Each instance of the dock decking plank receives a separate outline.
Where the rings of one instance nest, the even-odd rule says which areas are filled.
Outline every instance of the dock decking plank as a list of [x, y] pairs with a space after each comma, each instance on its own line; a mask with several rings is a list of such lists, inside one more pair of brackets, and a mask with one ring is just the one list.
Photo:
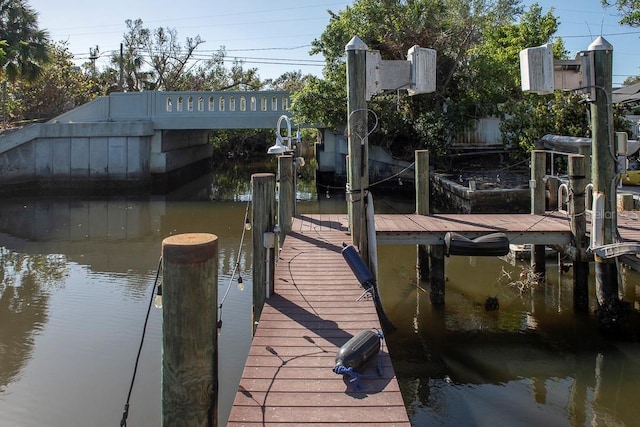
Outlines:
[[[252, 343], [228, 422], [228, 426], [273, 425], [377, 425], [409, 427], [410, 424], [386, 345], [382, 349], [373, 366], [367, 366], [359, 383], [363, 389], [357, 390], [355, 384], [332, 371], [338, 349], [353, 336], [362, 331], [373, 328], [382, 329], [371, 298], [361, 298], [363, 289], [341, 255], [342, 242], [350, 242], [351, 237], [346, 231], [346, 216], [341, 214], [324, 215], [303, 215], [293, 221], [291, 234], [287, 236], [275, 270], [274, 295], [267, 299]], [[382, 376], [378, 375], [376, 366], [382, 367]]]
[[[347, 228], [347, 217], [343, 214], [299, 215], [293, 222], [292, 231], [287, 237], [275, 271], [275, 294], [267, 300], [252, 343], [228, 422], [229, 426], [304, 425], [308, 426], [343, 425], [355, 426], [378, 425], [406, 427], [410, 425], [390, 358], [385, 345], [378, 359], [384, 375], [377, 377], [375, 367], [367, 366], [362, 390], [355, 390], [354, 385], [332, 371], [336, 352], [348, 339], [365, 329], [381, 328], [372, 300], [362, 297], [362, 288], [341, 255], [342, 243], [352, 241]], [[567, 216], [559, 213], [548, 213], [544, 215], [514, 214], [442, 214], [426, 216], [414, 214], [376, 214], [375, 219], [377, 236], [385, 243], [423, 243], [426, 236], [431, 236], [429, 242], [442, 244], [442, 238], [447, 231], [460, 233], [471, 237], [492, 232], [503, 232], [520, 243], [565, 241], [570, 238], [570, 225]], [[618, 214], [619, 231], [625, 240], [640, 242], [640, 214], [623, 212]]]

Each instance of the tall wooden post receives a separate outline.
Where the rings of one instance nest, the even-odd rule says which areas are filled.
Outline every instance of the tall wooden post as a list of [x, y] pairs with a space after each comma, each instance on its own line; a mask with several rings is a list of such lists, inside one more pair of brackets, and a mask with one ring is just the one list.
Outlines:
[[577, 311], [584, 311], [588, 309], [588, 294], [589, 262], [586, 254], [586, 250], [589, 245], [586, 237], [585, 192], [586, 183], [585, 168], [585, 157], [582, 155], [569, 155], [569, 163], [568, 167], [569, 179], [569, 196], [568, 208], [575, 252], [573, 256], [573, 291], [574, 309]]
[[295, 197], [293, 156], [289, 155], [278, 156], [279, 186], [278, 215], [278, 223], [280, 226], [280, 234], [279, 238], [280, 246], [283, 244], [285, 236], [291, 232], [292, 222], [292, 218], [294, 214], [294, 199]]
[[213, 426], [217, 424], [218, 371], [217, 356], [217, 325], [218, 249], [218, 237], [212, 234], [193, 233], [172, 236], [165, 239], [162, 244], [163, 330], [162, 374], [162, 426]]
[[[532, 156], [531, 171], [531, 214], [540, 215], [545, 215], [545, 186], [544, 179], [546, 172], [546, 152], [542, 150], [533, 150], [531, 156]], [[545, 251], [545, 245], [533, 245], [531, 257], [531, 266], [534, 272], [541, 281], [546, 280]]]
[[365, 191], [368, 187], [368, 124], [366, 96], [366, 55], [368, 48], [366, 44], [355, 35], [345, 47], [346, 55], [347, 81], [347, 102], [348, 152], [349, 158], [347, 202], [350, 206], [349, 226], [352, 238], [352, 244], [359, 248], [359, 253], [364, 254], [368, 253], [367, 235], [364, 206], [365, 197]]
[[275, 225], [275, 175], [270, 173], [259, 173], [252, 175], [251, 181], [252, 201], [253, 269], [253, 324], [259, 321], [261, 312], [267, 295], [273, 294], [274, 270], [274, 263], [275, 259], [274, 250], [265, 248], [265, 233], [272, 233]]
[[[613, 46], [606, 41], [603, 37], [599, 36], [587, 49], [593, 54], [595, 97], [595, 102], [591, 102], [592, 144], [592, 153], [593, 159], [592, 172], [594, 199], [603, 198], [604, 214], [603, 218], [598, 218], [599, 213], [594, 211], [594, 221], [601, 226], [602, 242], [595, 243], [604, 245], [614, 243], [617, 226], [617, 219], [615, 173], [615, 166], [613, 138], [613, 110], [611, 105], [612, 83], [612, 68]], [[618, 301], [618, 279], [617, 266], [615, 260], [604, 260], [596, 255], [595, 262], [596, 296], [599, 306], [605, 306]]]
[[[414, 154], [415, 156], [415, 193], [416, 213], [420, 215], [430, 215], [429, 197], [430, 195], [429, 154], [429, 150], [416, 150]], [[427, 245], [417, 245], [417, 279], [419, 283], [428, 279], [429, 275], [429, 253]]]

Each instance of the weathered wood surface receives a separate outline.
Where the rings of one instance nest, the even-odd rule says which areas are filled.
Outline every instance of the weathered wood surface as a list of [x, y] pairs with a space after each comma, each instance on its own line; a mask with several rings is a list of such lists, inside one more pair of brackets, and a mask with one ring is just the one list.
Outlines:
[[199, 232], [171, 236], [163, 240], [162, 247], [163, 324], [162, 381], [162, 426], [211, 426], [217, 418], [218, 384], [217, 331], [218, 236]]
[[[362, 379], [363, 389], [356, 392], [352, 385], [332, 372], [335, 356], [340, 346], [362, 330], [380, 326], [372, 300], [357, 300], [363, 290], [341, 256], [341, 242], [350, 242], [347, 214], [300, 215], [294, 219], [291, 233], [286, 239], [275, 273], [275, 294], [267, 300], [253, 341], [228, 422], [228, 426], [303, 425], [389, 425], [410, 426], [386, 346], [382, 358], [384, 376]], [[470, 236], [503, 230], [526, 241], [532, 236], [546, 236], [551, 239], [570, 239], [570, 225], [565, 215], [554, 213], [545, 215], [516, 214], [512, 215], [472, 214], [452, 214], [425, 216], [410, 214], [376, 214], [376, 226], [379, 242], [391, 242], [384, 234], [407, 244], [414, 244], [416, 236], [443, 235], [448, 231], [457, 232]], [[640, 241], [640, 218], [633, 212], [619, 213], [618, 222], [623, 238]], [[375, 375], [375, 369], [371, 366], [366, 373]]]
[[318, 215], [297, 217], [293, 223], [293, 232], [287, 237], [278, 261], [275, 277], [275, 294], [266, 300], [227, 425], [231, 426], [298, 425], [365, 425], [406, 426], [410, 425], [386, 345], [379, 357], [384, 373], [378, 377], [375, 362], [365, 370], [364, 374], [372, 377], [360, 378], [362, 390], [356, 390], [355, 385], [332, 371], [337, 351], [349, 338], [366, 329], [381, 328], [372, 299], [359, 299], [363, 290], [341, 255], [342, 242], [351, 242], [346, 230], [346, 215]]

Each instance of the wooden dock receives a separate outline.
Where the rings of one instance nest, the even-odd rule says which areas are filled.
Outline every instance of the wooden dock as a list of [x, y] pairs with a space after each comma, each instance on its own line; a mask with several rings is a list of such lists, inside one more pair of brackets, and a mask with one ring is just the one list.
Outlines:
[[[227, 425], [232, 426], [298, 425], [363, 425], [410, 426], [410, 424], [386, 345], [382, 349], [379, 359], [365, 370], [360, 380], [361, 389], [357, 390], [355, 384], [332, 371], [337, 351], [348, 339], [362, 331], [373, 328], [381, 329], [372, 299], [358, 299], [364, 291], [341, 255], [342, 242], [350, 242], [344, 215], [303, 216], [294, 219], [292, 233], [287, 236], [275, 272], [275, 294], [267, 299], [254, 337]], [[382, 366], [382, 377], [377, 374], [377, 362]]]
[[[275, 272], [275, 293], [265, 303], [228, 421], [228, 426], [302, 425], [361, 425], [410, 426], [409, 421], [386, 345], [380, 357], [384, 376], [378, 377], [374, 366], [369, 367], [361, 381], [362, 390], [356, 390], [355, 385], [332, 371], [337, 350], [350, 338], [363, 330], [381, 327], [371, 299], [360, 299], [363, 290], [341, 255], [342, 242], [350, 242], [347, 214], [325, 214], [321, 215], [301, 215], [293, 221], [292, 233], [287, 236]], [[512, 243], [529, 243], [545, 245], [566, 244], [571, 242], [570, 226], [566, 215], [555, 212], [544, 215], [516, 214], [448, 214], [425, 216], [410, 214], [375, 214], [378, 244], [442, 244], [444, 234], [449, 231], [459, 233], [471, 238], [493, 232], [504, 232]], [[635, 213], [619, 213], [618, 223], [622, 237], [629, 241], [640, 241], [640, 216]]]

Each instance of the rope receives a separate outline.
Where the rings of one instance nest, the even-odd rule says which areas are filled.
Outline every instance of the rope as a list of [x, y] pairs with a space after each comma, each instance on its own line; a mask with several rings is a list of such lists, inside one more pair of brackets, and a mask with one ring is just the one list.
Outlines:
[[[237, 253], [237, 258], [232, 271], [227, 287], [223, 296], [219, 304], [219, 308], [217, 324], [217, 328], [220, 329], [222, 326], [222, 313], [223, 305], [229, 293], [230, 289], [239, 267], [240, 259], [240, 254], [242, 250], [244, 243], [245, 236], [247, 229], [246, 224], [249, 224], [249, 213], [250, 201], [248, 201], [246, 206], [242, 232], [239, 247]], [[238, 284], [242, 283], [242, 276], [238, 275]]]
[[156, 275], [149, 302], [145, 319], [141, 338], [136, 358], [132, 377], [124, 409], [120, 423], [120, 427], [126, 427], [130, 403], [130, 400], [137, 372], [140, 357], [144, 342], [150, 311], [155, 295], [155, 291], [157, 286], [162, 264], [162, 257], [160, 257], [157, 270]]

